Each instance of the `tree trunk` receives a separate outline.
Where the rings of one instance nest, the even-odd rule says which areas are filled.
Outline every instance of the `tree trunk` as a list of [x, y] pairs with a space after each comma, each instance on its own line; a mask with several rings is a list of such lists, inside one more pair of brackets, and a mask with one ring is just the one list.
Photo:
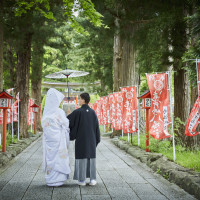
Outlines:
[[[0, 93], [3, 89], [3, 0], [0, 0]], [[3, 133], [3, 127], [4, 126], [0, 125], [0, 133]]]
[[116, 18], [115, 21], [116, 31], [114, 37], [114, 45], [113, 50], [114, 48], [113, 61], [114, 77], [113, 86], [114, 92], [118, 92], [121, 85], [120, 73], [122, 62], [122, 52], [121, 37], [119, 31], [120, 27], [119, 23], [119, 19]]
[[136, 63], [136, 57], [137, 55], [136, 50], [132, 41], [131, 40], [134, 36], [134, 32], [136, 28], [136, 26], [132, 25], [127, 26], [129, 27], [125, 27], [123, 31], [124, 33], [123, 35], [119, 33], [120, 26], [119, 24], [119, 20], [117, 19], [116, 18], [115, 23], [117, 30], [114, 37], [114, 54], [113, 58], [114, 78], [114, 91], [119, 91], [119, 88], [125, 86], [129, 86], [138, 85], [139, 83], [139, 68]]
[[[187, 41], [186, 30], [186, 25], [184, 19], [184, 13], [183, 9], [181, 14], [180, 11], [177, 15], [177, 21], [175, 25], [172, 30], [172, 44], [174, 51], [174, 61], [173, 65], [175, 73], [174, 76], [174, 118], [178, 117], [181, 121], [186, 122], [188, 118], [190, 109], [189, 106], [189, 93], [188, 76], [185, 70], [183, 69], [184, 65], [182, 62], [182, 57], [184, 53], [186, 50]], [[185, 139], [186, 139], [184, 132], [185, 132], [185, 126], [181, 125], [176, 133], [181, 140], [183, 144], [185, 143]]]
[[[31, 83], [32, 91], [31, 89], [32, 97], [33, 98], [34, 98], [37, 105], [41, 107], [41, 93], [42, 75], [42, 69], [43, 59], [44, 51], [42, 42], [37, 42], [33, 45], [32, 62], [32, 68]], [[37, 116], [37, 130], [42, 130], [40, 117], [40, 113], [38, 113]]]
[[30, 69], [31, 49], [31, 44], [32, 34], [30, 33], [25, 33], [23, 38], [20, 43], [21, 43], [18, 50], [17, 51], [17, 64], [16, 68], [17, 80], [17, 92], [19, 92], [19, 96], [21, 101], [19, 107], [20, 107], [19, 112], [20, 118], [19, 116], [20, 124], [20, 134], [24, 137], [28, 137], [28, 133], [27, 116], [28, 110], [29, 90], [29, 83]]
[[8, 64], [9, 64], [10, 80], [12, 85], [10, 86], [15, 88], [16, 86], [15, 87], [16, 82], [16, 78], [15, 67], [16, 69], [15, 64], [15, 60], [13, 54], [14, 48], [9, 44], [7, 46]]
[[4, 90], [3, 89], [3, 0], [0, 0], [0, 91]]
[[[138, 67], [136, 64], [136, 50], [135, 50], [133, 42], [131, 40], [134, 36], [134, 31], [136, 27], [132, 25], [123, 28], [123, 35], [119, 32], [120, 28], [119, 20], [117, 18], [115, 21], [115, 25], [117, 30], [114, 36], [114, 53], [113, 58], [114, 78], [114, 82], [113, 80], [114, 85], [113, 87], [115, 92], [116, 92], [120, 91], [120, 87], [138, 85], [139, 83], [139, 72]], [[117, 135], [121, 134], [121, 131], [115, 131], [114, 130], [113, 135]]]

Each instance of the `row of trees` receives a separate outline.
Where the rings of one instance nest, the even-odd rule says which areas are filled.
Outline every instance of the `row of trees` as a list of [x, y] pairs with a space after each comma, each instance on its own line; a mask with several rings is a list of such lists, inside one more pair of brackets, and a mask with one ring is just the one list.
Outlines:
[[[195, 61], [190, 61], [187, 59], [192, 59], [199, 58], [200, 52], [199, 44], [200, 40], [199, 36], [200, 26], [200, 1], [196, 0], [171, 0], [163, 1], [157, 0], [143, 1], [135, 0], [131, 1], [125, 0], [105, 0], [100, 2], [95, 0], [95, 4], [98, 11], [106, 17], [107, 13], [112, 20], [113, 20], [112, 29], [114, 29], [114, 43], [113, 60], [114, 78], [113, 91], [119, 91], [119, 86], [136, 85], [141, 85], [141, 79], [145, 73], [152, 72], [159, 72], [173, 70], [174, 72], [174, 77], [173, 81], [174, 85], [174, 115], [177, 121], [185, 123], [197, 97], [196, 76], [196, 68]], [[191, 138], [185, 137], [184, 132], [185, 126], [181, 125], [176, 132], [181, 142], [188, 145], [192, 144]]]
[[[22, 100], [21, 104], [26, 107], [19, 111], [25, 116], [28, 96], [29, 84], [29, 80], [31, 80], [31, 85], [32, 97], [41, 103], [41, 82], [45, 75], [63, 69], [67, 66], [73, 69], [85, 70], [90, 72], [90, 76], [84, 77], [84, 81], [92, 82], [96, 80], [101, 80], [101, 88], [93, 88], [102, 96], [114, 91], [119, 91], [120, 86], [135, 85], [141, 85], [141, 91], [148, 87], [143, 81], [145, 72], [157, 72], [166, 71], [170, 69], [174, 70], [174, 116], [179, 118], [179, 121], [186, 122], [190, 111], [197, 97], [195, 63], [186, 59], [191, 59], [198, 58], [200, 53], [199, 43], [200, 19], [200, 0], [168, 0], [164, 1], [158, 0], [141, 1], [137, 0], [99, 0], [86, 1], [82, 0], [76, 1], [71, 0], [43, 1], [29, 1], [22, 0], [18, 1], [4, 1], [0, 8], [1, 17], [0, 30], [0, 66], [2, 66], [2, 55], [4, 55], [4, 87], [17, 87], [16, 92], [20, 91]], [[182, 142], [192, 143], [184, 135], [184, 126], [180, 126], [177, 133]], [[26, 122], [25, 118], [21, 120], [21, 132], [26, 135]], [[74, 11], [79, 10], [79, 16], [75, 18]], [[101, 26], [100, 16], [103, 16], [103, 26]], [[4, 41], [4, 48], [2, 49], [1, 41]], [[4, 30], [4, 40], [2, 37], [2, 30]], [[2, 88], [2, 81], [0, 85]]]
[[58, 0], [54, 1], [48, 0], [39, 0], [35, 1], [31, 0], [20, 0], [16, 1], [8, 0], [0, 0], [0, 50], [0, 89], [14, 87], [15, 89], [15, 93], [20, 93], [21, 104], [20, 107], [20, 132], [23, 137], [27, 137], [27, 114], [30, 84], [31, 82], [31, 88], [32, 96], [39, 104], [41, 101], [41, 89], [42, 71], [44, 51], [44, 45], [50, 42], [49, 38], [54, 36], [58, 27], [66, 25], [70, 25], [72, 29], [82, 34], [86, 34], [83, 27], [77, 21], [74, 13], [77, 11], [95, 26], [101, 26], [101, 16], [94, 8], [94, 6], [90, 0], [85, 1], [83, 0], [76, 1], [70, 0]]

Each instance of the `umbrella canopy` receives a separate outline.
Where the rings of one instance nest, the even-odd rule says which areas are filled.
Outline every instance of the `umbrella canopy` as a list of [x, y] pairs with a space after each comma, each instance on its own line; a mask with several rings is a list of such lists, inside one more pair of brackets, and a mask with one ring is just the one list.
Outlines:
[[54, 73], [44, 76], [47, 78], [56, 78], [54, 79], [58, 78], [59, 79], [69, 77], [77, 77], [84, 76], [89, 74], [89, 72], [80, 71], [67, 69], [65, 70], [64, 70]]
[[69, 87], [68, 78], [71, 77], [77, 77], [84, 76], [90, 74], [87, 72], [74, 70], [66, 69], [52, 74], [51, 74], [44, 76], [47, 78], [52, 78], [54, 79], [59, 78], [57, 79], [63, 78], [67, 78], [68, 96], [68, 100], [70, 99], [69, 94]]

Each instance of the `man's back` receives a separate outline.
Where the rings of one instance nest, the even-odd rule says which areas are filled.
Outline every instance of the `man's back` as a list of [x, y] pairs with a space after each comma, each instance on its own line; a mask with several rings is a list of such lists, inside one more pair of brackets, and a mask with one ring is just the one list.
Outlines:
[[85, 103], [82, 107], [76, 110], [68, 116], [68, 118], [70, 122], [70, 140], [76, 140], [75, 145], [75, 155], [76, 159], [89, 158], [96, 158], [96, 147], [97, 145], [100, 141], [100, 133], [98, 120], [95, 111], [92, 109], [86, 104]]

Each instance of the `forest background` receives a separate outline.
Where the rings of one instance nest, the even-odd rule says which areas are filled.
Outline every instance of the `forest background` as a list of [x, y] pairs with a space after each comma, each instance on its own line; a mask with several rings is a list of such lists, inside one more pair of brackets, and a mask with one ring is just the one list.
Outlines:
[[28, 101], [29, 97], [36, 99], [36, 103], [40, 104], [47, 88], [42, 88], [42, 82], [47, 81], [45, 75], [67, 68], [78, 70], [88, 71], [90, 75], [77, 79], [69, 79], [73, 81], [92, 83], [100, 80], [100, 86], [92, 88], [89, 92], [103, 96], [117, 91], [123, 86], [139, 85], [141, 93], [148, 89], [145, 73], [161, 72], [173, 70], [174, 117], [177, 124], [176, 135], [177, 141], [189, 148], [199, 143], [199, 136], [189, 137], [184, 136], [185, 124], [198, 95], [197, 90], [196, 65], [193, 59], [200, 58], [200, 0], [168, 0], [164, 1], [158, 0], [141, 1], [137, 0], [81, 0], [77, 1], [69, 0], [19, 0], [15, 1], [7, 0], [0, 0], [0, 89], [15, 88], [15, 94], [20, 93], [20, 133], [22, 137], [28, 137], [27, 117]]

